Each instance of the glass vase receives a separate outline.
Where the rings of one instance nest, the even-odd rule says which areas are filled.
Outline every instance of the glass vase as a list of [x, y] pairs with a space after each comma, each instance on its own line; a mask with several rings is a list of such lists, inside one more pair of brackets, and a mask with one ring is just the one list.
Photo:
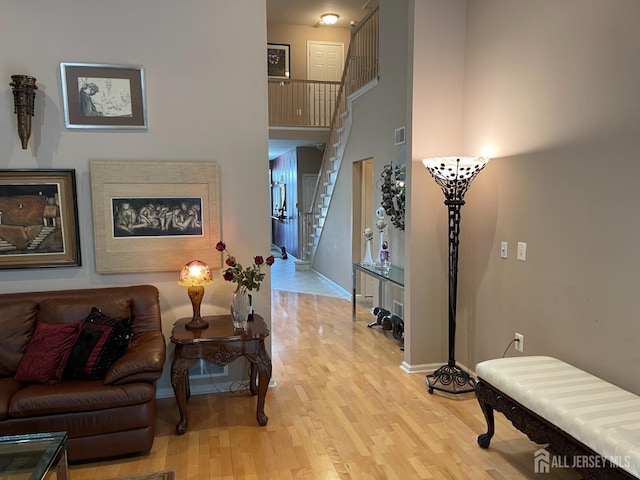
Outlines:
[[249, 297], [247, 289], [245, 287], [241, 287], [234, 292], [231, 299], [231, 304], [230, 306], [232, 319], [234, 327], [242, 329], [246, 328], [249, 312]]
[[366, 239], [365, 244], [365, 254], [361, 264], [365, 266], [372, 266], [375, 264], [374, 263], [371, 252], [371, 239]]

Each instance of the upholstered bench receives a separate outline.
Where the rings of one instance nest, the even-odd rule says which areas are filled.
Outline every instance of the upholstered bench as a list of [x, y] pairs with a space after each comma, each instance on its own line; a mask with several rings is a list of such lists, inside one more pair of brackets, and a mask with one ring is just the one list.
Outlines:
[[[503, 358], [481, 362], [475, 367], [478, 378], [476, 394], [487, 423], [488, 431], [478, 437], [478, 444], [483, 448], [488, 448], [495, 430], [493, 410], [501, 411], [514, 425], [536, 443], [548, 445], [547, 450], [556, 455], [567, 456], [565, 464], [576, 465], [570, 457], [579, 457], [588, 461], [577, 462], [577, 469], [588, 478], [640, 478], [640, 397], [554, 358], [542, 356]], [[601, 456], [607, 461], [595, 462]]]

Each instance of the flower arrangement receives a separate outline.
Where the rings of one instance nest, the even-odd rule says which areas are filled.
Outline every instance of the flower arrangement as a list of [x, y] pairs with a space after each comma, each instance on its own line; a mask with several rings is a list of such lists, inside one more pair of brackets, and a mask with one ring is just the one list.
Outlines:
[[263, 256], [254, 256], [252, 265], [245, 268], [237, 262], [236, 258], [229, 253], [224, 242], [220, 241], [216, 245], [216, 249], [220, 252], [225, 252], [227, 256], [225, 263], [228, 267], [223, 274], [223, 278], [227, 281], [231, 281], [237, 284], [236, 291], [244, 287], [249, 291], [255, 290], [259, 291], [260, 287], [260, 283], [265, 277], [265, 273], [261, 271], [263, 265], [272, 266], [275, 260], [272, 254], [265, 259]]

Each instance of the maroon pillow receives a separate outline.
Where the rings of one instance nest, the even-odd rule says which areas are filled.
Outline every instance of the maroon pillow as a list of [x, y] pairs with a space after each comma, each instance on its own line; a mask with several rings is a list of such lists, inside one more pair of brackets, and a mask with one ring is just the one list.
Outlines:
[[89, 379], [87, 380], [103, 379], [112, 364], [127, 351], [133, 332], [133, 317], [110, 317], [104, 314], [94, 306], [91, 312], [82, 326], [76, 342], [73, 347], [67, 362], [65, 373], [65, 378]]
[[26, 351], [19, 364], [14, 379], [20, 382], [29, 383], [54, 384], [60, 382], [72, 347], [75, 342], [80, 325], [76, 323], [66, 323], [56, 324], [38, 323], [33, 336], [27, 346]]

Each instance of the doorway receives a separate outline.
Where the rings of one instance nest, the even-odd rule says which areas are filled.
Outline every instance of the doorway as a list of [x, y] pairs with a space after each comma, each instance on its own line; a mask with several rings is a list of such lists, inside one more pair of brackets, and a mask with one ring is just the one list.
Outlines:
[[[372, 158], [367, 158], [353, 163], [353, 196], [352, 200], [353, 210], [353, 227], [352, 236], [353, 240], [352, 244], [353, 248], [353, 262], [358, 263], [362, 261], [365, 255], [366, 248], [363, 233], [367, 227], [375, 231], [373, 222], [374, 212], [373, 200], [374, 198], [374, 163]], [[374, 284], [375, 280], [371, 276], [365, 275], [358, 275], [356, 278], [356, 291], [361, 298], [373, 297], [374, 293]]]
[[[312, 41], [307, 41], [307, 53], [308, 57], [307, 68], [307, 79], [322, 82], [340, 82], [344, 64], [344, 44], [340, 42]], [[309, 85], [309, 108], [311, 125], [328, 126], [331, 120], [331, 116], [334, 110], [339, 85], [313, 83]]]

